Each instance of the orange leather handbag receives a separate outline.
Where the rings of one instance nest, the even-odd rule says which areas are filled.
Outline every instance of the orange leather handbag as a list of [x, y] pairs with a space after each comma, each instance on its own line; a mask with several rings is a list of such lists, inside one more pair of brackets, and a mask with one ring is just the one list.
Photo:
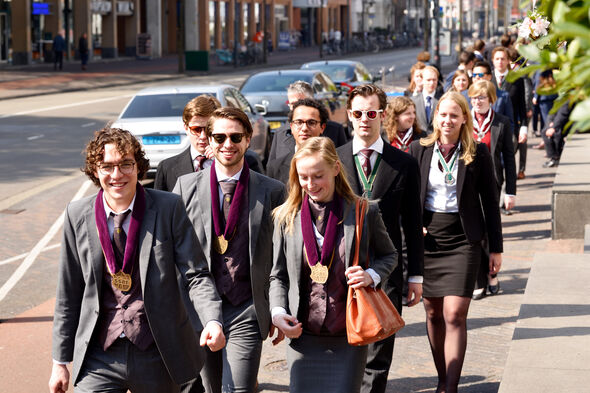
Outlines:
[[[406, 325], [404, 321], [382, 288], [377, 289], [369, 287], [360, 288], [356, 290], [349, 286], [347, 298], [346, 317], [346, 327], [348, 344], [358, 346], [365, 345], [382, 340], [392, 335]], [[355, 208], [356, 225], [355, 232], [355, 252], [352, 266], [358, 265], [363, 224], [368, 204], [367, 199], [358, 199]], [[369, 258], [367, 254], [367, 269]]]

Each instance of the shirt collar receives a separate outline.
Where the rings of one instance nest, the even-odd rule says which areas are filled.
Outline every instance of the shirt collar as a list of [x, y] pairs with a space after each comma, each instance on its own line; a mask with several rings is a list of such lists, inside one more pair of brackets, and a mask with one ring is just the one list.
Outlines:
[[371, 146], [367, 147], [363, 146], [358, 138], [353, 138], [352, 144], [353, 154], [353, 155], [357, 155], [362, 149], [368, 148], [381, 154], [383, 153], [383, 148], [384, 144], [383, 140], [380, 136]]
[[508, 74], [509, 70], [508, 68], [504, 73], [500, 73], [496, 68], [494, 71], [494, 72], [496, 76], [496, 77], [501, 76], [505, 77]]
[[194, 148], [192, 144], [190, 146], [190, 150], [191, 160], [193, 161], [195, 160], [197, 156], [204, 156], [204, 154], [200, 153]]
[[129, 210], [132, 212], [133, 210], [136, 197], [137, 194], [135, 193], [133, 198], [129, 206], [125, 209], [118, 213], [112, 210], [109, 206], [105, 198], [104, 191], [103, 194], [102, 198], [107, 220], [112, 212], [115, 215], [120, 214], [124, 212]]
[[215, 161], [213, 167], [216, 172], [218, 182], [225, 181], [231, 179], [238, 181], [240, 177], [243, 170], [243, 165], [242, 167], [236, 174], [230, 177], [227, 176], [221, 173], [220, 172], [217, 168], [217, 165]]

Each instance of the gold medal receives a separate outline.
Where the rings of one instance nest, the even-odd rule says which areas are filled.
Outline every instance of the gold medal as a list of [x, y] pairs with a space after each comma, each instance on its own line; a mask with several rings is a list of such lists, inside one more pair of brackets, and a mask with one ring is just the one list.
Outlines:
[[112, 285], [119, 290], [123, 292], [128, 292], [131, 288], [132, 282], [130, 274], [125, 273], [122, 271], [120, 271], [112, 275]]
[[224, 235], [219, 235], [221, 236], [216, 236], [214, 242], [214, 247], [216, 252], [222, 255], [227, 251], [228, 247], [228, 240], [225, 239]]
[[327, 281], [329, 273], [328, 267], [325, 266], [319, 263], [316, 263], [316, 264], [312, 266], [310, 264], [311, 271], [310, 278], [315, 282], [321, 284], [325, 284]]

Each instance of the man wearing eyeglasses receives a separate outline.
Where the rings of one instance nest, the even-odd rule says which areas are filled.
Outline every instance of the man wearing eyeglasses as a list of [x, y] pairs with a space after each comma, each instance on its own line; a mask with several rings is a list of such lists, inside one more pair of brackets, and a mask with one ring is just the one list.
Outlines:
[[[354, 130], [353, 140], [337, 149], [352, 188], [357, 195], [363, 195], [372, 200], [378, 201], [382, 217], [390, 237], [398, 252], [398, 263], [386, 283], [381, 284], [401, 315], [402, 310], [403, 266], [402, 241], [402, 227], [407, 248], [408, 270], [408, 294], [406, 300], [409, 307], [419, 303], [422, 294], [423, 256], [424, 252], [420, 198], [420, 183], [418, 163], [414, 158], [385, 142], [381, 136], [381, 127], [384, 119], [387, 102], [385, 93], [379, 87], [372, 85], [362, 85], [352, 89], [347, 102], [348, 116]], [[392, 359], [395, 335], [374, 344], [369, 345], [366, 368], [361, 391], [365, 393], [372, 392], [385, 392], [388, 374]], [[373, 279], [378, 282], [378, 278]]]
[[187, 286], [190, 305], [198, 314], [205, 327], [200, 337], [200, 343], [215, 352], [224, 346], [225, 340], [221, 327], [222, 305], [206, 263], [205, 257], [192, 228], [182, 201], [176, 195], [143, 188], [138, 180], [143, 178], [150, 165], [139, 142], [130, 132], [119, 129], [106, 128], [97, 132], [86, 148], [85, 174], [100, 189], [98, 194], [73, 202], [66, 207], [53, 328], [53, 366], [49, 384], [50, 392], [65, 392], [71, 382], [67, 364], [73, 361], [71, 381], [77, 392], [109, 391], [118, 392], [179, 392], [179, 385], [195, 378], [204, 361], [203, 351], [198, 350], [197, 338], [187, 319], [187, 313], [177, 278], [178, 271]]
[[[208, 95], [201, 95], [188, 102], [183, 111], [182, 117], [185, 131], [191, 146], [179, 154], [161, 161], [158, 166], [154, 182], [154, 189], [166, 191], [172, 191], [178, 178], [183, 175], [210, 167], [213, 162], [213, 154], [209, 146], [209, 142], [205, 131], [209, 118], [214, 111], [222, 106], [215, 97]], [[255, 152], [248, 150], [245, 155], [245, 157], [251, 169], [256, 171], [262, 174], [262, 164], [258, 156]]]
[[272, 333], [268, 296], [269, 274], [272, 263], [272, 239], [273, 229], [271, 211], [284, 201], [285, 188], [282, 183], [250, 170], [244, 158], [245, 152], [249, 145], [253, 131], [247, 115], [237, 108], [221, 108], [212, 113], [205, 133], [215, 158], [213, 166], [203, 170], [180, 177], [174, 189], [182, 198], [213, 275], [217, 290], [222, 299], [223, 309], [222, 325], [228, 343], [221, 353], [207, 352], [206, 362], [201, 375], [206, 392], [254, 392], [260, 361], [262, 341]]
[[289, 114], [290, 131], [295, 141], [295, 146], [289, 150], [286, 154], [272, 161], [267, 164], [267, 175], [278, 180], [287, 185], [289, 180], [290, 164], [295, 152], [304, 141], [312, 137], [320, 136], [325, 131], [329, 115], [327, 110], [319, 101], [310, 98], [307, 98], [295, 101]]

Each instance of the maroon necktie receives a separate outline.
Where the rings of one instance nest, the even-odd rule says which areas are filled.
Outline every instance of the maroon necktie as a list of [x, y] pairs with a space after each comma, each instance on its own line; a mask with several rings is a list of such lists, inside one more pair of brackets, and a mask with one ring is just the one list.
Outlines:
[[198, 171], [203, 169], [203, 165], [207, 158], [203, 155], [200, 155], [195, 158], [196, 163], [197, 163], [195, 171]]
[[232, 179], [232, 180], [223, 181], [219, 182], [223, 195], [223, 202], [222, 206], [224, 219], [226, 223], [229, 215], [230, 205], [233, 198], [234, 193], [237, 186], [237, 181]]
[[119, 214], [115, 214], [111, 212], [111, 216], [113, 216], [114, 226], [113, 238], [112, 242], [115, 255], [118, 266], [122, 268], [124, 257], [125, 248], [127, 237], [125, 232], [123, 228], [123, 223], [128, 215], [132, 211], [128, 210], [124, 212]]
[[359, 152], [363, 159], [361, 166], [366, 178], [368, 179], [371, 173], [371, 167], [370, 158], [373, 151], [373, 149], [363, 149]]

